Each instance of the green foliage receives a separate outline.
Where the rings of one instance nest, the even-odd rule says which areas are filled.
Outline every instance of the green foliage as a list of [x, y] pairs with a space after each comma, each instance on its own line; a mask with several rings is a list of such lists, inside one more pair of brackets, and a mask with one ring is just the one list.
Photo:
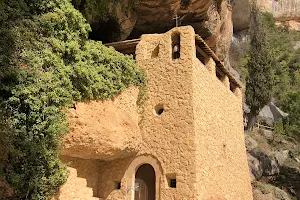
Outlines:
[[[108, 20], [110, 7], [109, 6], [111, 1], [109, 0], [72, 0], [72, 3], [76, 9], [80, 10], [89, 23], [94, 23], [96, 19], [101, 19], [105, 21], [107, 21]], [[114, 5], [115, 5], [117, 1], [114, 1]]]
[[0, 121], [0, 126], [2, 121], [8, 130], [1, 132], [1, 141], [9, 144], [7, 155], [4, 164], [4, 171], [7, 181], [14, 189], [16, 199], [28, 199], [35, 200], [50, 199], [60, 185], [64, 183], [67, 175], [65, 166], [59, 159], [59, 152], [60, 138], [69, 130], [64, 108], [69, 106], [75, 101], [90, 99], [109, 98], [117, 94], [125, 88], [134, 85], [139, 85], [144, 82], [142, 73], [136, 68], [133, 58], [117, 52], [113, 49], [104, 47], [101, 43], [87, 40], [90, 27], [80, 12], [76, 10], [68, 0], [40, 0], [36, 1], [22, 0], [5, 0], [3, 9], [0, 13], [0, 68], [0, 96], [2, 115], [5, 119]]
[[0, 176], [3, 176], [3, 164], [6, 158], [8, 150], [10, 145], [10, 141], [8, 136], [7, 133], [11, 131], [10, 126], [7, 126], [8, 123], [9, 125], [8, 117], [6, 114], [5, 110], [1, 109], [0, 110], [0, 146], [0, 151], [2, 152], [0, 156]]
[[[271, 13], [261, 13], [261, 23], [263, 26], [266, 33], [265, 35], [267, 40], [267, 46], [266, 48], [271, 58], [271, 64], [274, 84], [272, 97], [278, 106], [281, 106], [283, 100], [287, 93], [292, 90], [299, 90], [300, 87], [299, 82], [299, 76], [300, 50], [295, 50], [294, 47], [295, 41], [300, 41], [300, 33], [296, 31], [291, 30], [287, 24], [283, 23], [279, 26], [275, 24], [276, 21]], [[243, 54], [243, 53], [248, 45], [249, 44], [245, 43], [238, 52], [241, 55], [237, 55], [234, 61], [238, 61], [237, 64], [233, 62], [234, 66], [241, 72], [242, 81], [243, 79], [248, 76], [248, 72], [247, 65], [245, 65], [245, 61], [249, 59], [250, 54]]]
[[264, 13], [263, 18], [263, 22], [267, 28], [268, 50], [272, 57], [272, 68], [274, 76], [274, 87], [272, 96], [278, 106], [280, 106], [285, 112], [289, 113], [289, 116], [282, 120], [284, 131], [280, 131], [280, 132], [300, 139], [300, 124], [297, 119], [299, 119], [300, 115], [299, 103], [300, 85], [300, 49], [296, 50], [294, 47], [295, 41], [300, 41], [300, 33], [289, 29], [289, 25], [286, 23], [281, 24], [280, 26], [276, 26], [274, 17], [269, 13]]
[[283, 124], [282, 120], [279, 120], [275, 122], [274, 129], [274, 133], [276, 134], [280, 134], [281, 135], [285, 133]]
[[[290, 94], [288, 93], [300, 92], [300, 49], [295, 49], [294, 46], [296, 41], [300, 41], [300, 33], [291, 29], [287, 23], [281, 23], [281, 25], [276, 25], [276, 21], [271, 13], [257, 13], [258, 23], [260, 25], [254, 28], [258, 28], [263, 31], [263, 36], [265, 39], [263, 49], [268, 53], [271, 69], [267, 70], [260, 68], [254, 70], [254, 72], [264, 74], [263, 76], [267, 76], [272, 79], [273, 83], [272, 92], [272, 100], [281, 108], [285, 109], [288, 113], [296, 111], [286, 109], [285, 103], [293, 100], [288, 99]], [[248, 80], [248, 81], [256, 77], [250, 73], [249, 67], [252, 66], [250, 61], [254, 54], [250, 53], [258, 50], [251, 48], [248, 54], [243, 53], [249, 44], [245, 43], [241, 48], [235, 48], [239, 50], [234, 55], [233, 65], [240, 71], [242, 80]], [[259, 88], [260, 82], [258, 82], [267, 78], [263, 78], [263, 79], [256, 81], [256, 84], [252, 84], [252, 88], [247, 87], [253, 91], [251, 95], [247, 91], [248, 99], [248, 103], [253, 103], [258, 105], [254, 98], [250, 97], [256, 93], [265, 95], [265, 92], [270, 93], [269, 89], [263, 90], [260, 86]], [[296, 129], [300, 130], [293, 119], [292, 121], [286, 119], [283, 120], [284, 134], [296, 134]], [[251, 34], [253, 34], [253, 29], [252, 30]], [[253, 46], [252, 42], [250, 46]]]
[[248, 125], [248, 128], [252, 128], [253, 118], [258, 115], [260, 109], [264, 106], [269, 102], [271, 98], [273, 82], [272, 75], [271, 62], [271, 58], [267, 48], [267, 44], [265, 28], [261, 21], [261, 16], [256, 5], [253, 5], [251, 11], [250, 39], [250, 44], [249, 59], [247, 65], [248, 73], [249, 75], [246, 82], [246, 102], [250, 109], [250, 117]]
[[300, 116], [300, 91], [290, 91], [292, 92], [288, 92], [283, 102], [282, 107], [284, 111], [289, 113], [289, 114], [284, 120], [284, 127], [285, 131], [288, 135], [293, 136], [299, 139], [300, 139], [300, 120], [299, 122]]
[[282, 103], [283, 99], [287, 92], [294, 88], [295, 89], [300, 88], [295, 83], [299, 80], [297, 76], [297, 67], [292, 65], [298, 65], [300, 58], [299, 51], [295, 51], [293, 42], [300, 39], [300, 34], [295, 31], [290, 30], [288, 24], [284, 23], [280, 26], [276, 26], [274, 17], [269, 13], [263, 13], [263, 22], [267, 30], [268, 50], [272, 58], [272, 63], [271, 63], [274, 76], [274, 86], [273, 95], [272, 95], [276, 102], [276, 104], [280, 106]]

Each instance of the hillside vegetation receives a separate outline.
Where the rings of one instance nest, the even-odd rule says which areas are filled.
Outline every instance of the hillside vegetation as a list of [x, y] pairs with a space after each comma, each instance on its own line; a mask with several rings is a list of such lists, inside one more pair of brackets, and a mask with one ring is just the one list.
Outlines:
[[[300, 173], [300, 162], [299, 158], [300, 140], [300, 122], [299, 124], [300, 113], [300, 49], [298, 44], [300, 40], [300, 33], [293, 30], [285, 23], [277, 24], [272, 14], [257, 12], [252, 18], [250, 29], [242, 38], [239, 42], [234, 41], [232, 47], [232, 64], [240, 72], [242, 80], [246, 83], [246, 102], [249, 106], [250, 110], [254, 107], [257, 115], [261, 108], [272, 101], [289, 115], [280, 120], [275, 123], [274, 131], [262, 129], [255, 129], [245, 132], [248, 162], [251, 173], [253, 191], [254, 199], [282, 199], [287, 200], [300, 198], [300, 185], [299, 181]], [[253, 17], [257, 25], [253, 27]]]
[[68, 129], [64, 108], [72, 106], [73, 102], [94, 99], [110, 98], [131, 85], [139, 85], [143, 83], [143, 75], [136, 67], [133, 58], [121, 54], [112, 49], [105, 48], [100, 42], [88, 40], [88, 34], [91, 30], [90, 26], [80, 12], [76, 10], [69, 0], [5, 0], [1, 2], [0, 11], [0, 101], [1, 108], [0, 125], [0, 141], [2, 154], [0, 161], [0, 175], [4, 176], [9, 185], [13, 188], [14, 194], [12, 198], [37, 200], [50, 199], [60, 185], [64, 183], [67, 175], [64, 164], [58, 158], [61, 137]]
[[[266, 41], [267, 39], [266, 49], [270, 55], [270, 59], [271, 71], [269, 72], [272, 77], [272, 92], [271, 96], [276, 105], [289, 114], [290, 115], [281, 122], [278, 122], [277, 126], [282, 126], [283, 130], [282, 133], [287, 134], [299, 139], [300, 133], [300, 125], [299, 123], [300, 113], [300, 49], [297, 45], [297, 42], [300, 41], [300, 33], [289, 28], [288, 24], [283, 23], [279, 27], [271, 13], [262, 13], [261, 17], [262, 25], [266, 34]], [[234, 58], [233, 67], [237, 69], [241, 74], [242, 81], [245, 81], [249, 75], [248, 70], [248, 62], [250, 53], [249, 50], [249, 40], [245, 41], [242, 48], [240, 44], [233, 44], [234, 51], [233, 54]]]

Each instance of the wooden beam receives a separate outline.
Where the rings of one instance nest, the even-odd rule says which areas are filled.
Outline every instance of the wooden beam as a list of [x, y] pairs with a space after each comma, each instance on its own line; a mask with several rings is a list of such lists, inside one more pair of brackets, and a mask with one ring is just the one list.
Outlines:
[[209, 58], [209, 57], [197, 44], [196, 46], [196, 50], [205, 58]]

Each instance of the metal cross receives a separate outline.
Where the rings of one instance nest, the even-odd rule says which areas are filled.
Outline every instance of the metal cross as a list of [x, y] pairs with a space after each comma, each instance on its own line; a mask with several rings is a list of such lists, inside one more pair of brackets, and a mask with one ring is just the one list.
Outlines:
[[176, 27], [180, 26], [179, 25], [179, 22], [178, 21], [180, 17], [176, 14], [178, 13], [176, 13], [174, 18], [172, 19], [175, 20], [176, 20]]
[[139, 183], [135, 183], [135, 185], [133, 186], [128, 186], [127, 190], [127, 194], [130, 190], [138, 191], [139, 189]]

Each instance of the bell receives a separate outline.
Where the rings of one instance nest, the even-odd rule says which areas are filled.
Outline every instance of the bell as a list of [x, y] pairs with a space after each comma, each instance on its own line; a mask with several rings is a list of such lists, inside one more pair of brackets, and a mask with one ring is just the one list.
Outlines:
[[179, 52], [179, 45], [175, 45], [173, 49], [173, 51], [174, 53]]

